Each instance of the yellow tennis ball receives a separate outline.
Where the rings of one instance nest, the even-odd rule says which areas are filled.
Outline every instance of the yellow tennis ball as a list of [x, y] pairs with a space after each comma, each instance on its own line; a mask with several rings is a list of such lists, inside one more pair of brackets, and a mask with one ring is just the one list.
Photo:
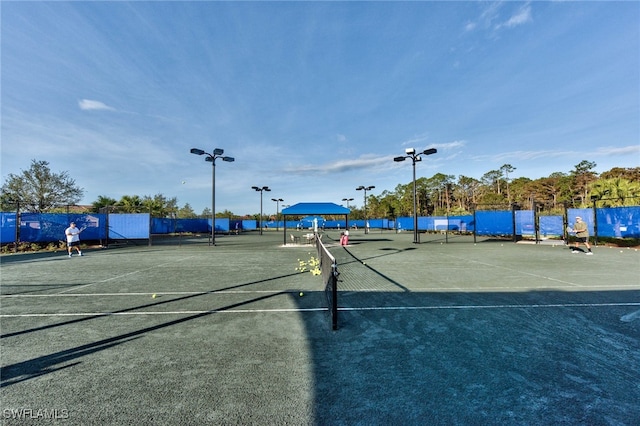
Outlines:
[[155, 294], [153, 294], [152, 297], [154, 299], [158, 296]]
[[304, 294], [305, 293], [301, 292], [299, 294], [300, 297], [304, 296]]

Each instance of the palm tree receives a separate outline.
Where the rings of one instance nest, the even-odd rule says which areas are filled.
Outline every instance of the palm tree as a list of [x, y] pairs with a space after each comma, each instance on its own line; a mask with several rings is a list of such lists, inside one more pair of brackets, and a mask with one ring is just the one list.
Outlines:
[[116, 205], [120, 208], [121, 211], [128, 213], [139, 213], [147, 209], [143, 204], [142, 199], [137, 195], [130, 196], [128, 195], [123, 195]]
[[597, 207], [615, 207], [637, 205], [640, 194], [640, 182], [632, 182], [626, 179], [617, 177], [619, 178], [601, 179], [594, 182], [590, 185], [590, 193], [592, 198], [597, 197]]

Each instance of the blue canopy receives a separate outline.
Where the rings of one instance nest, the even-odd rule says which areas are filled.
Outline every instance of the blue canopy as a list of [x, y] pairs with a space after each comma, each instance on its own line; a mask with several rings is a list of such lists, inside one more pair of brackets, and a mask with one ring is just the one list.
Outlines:
[[[344, 215], [348, 226], [348, 216], [350, 213], [350, 209], [338, 205], [334, 203], [299, 203], [283, 209], [281, 212], [283, 216], [293, 215], [297, 216], [334, 215]], [[287, 245], [287, 230], [286, 225], [287, 221], [285, 219], [284, 226], [284, 245]]]
[[338, 205], [334, 203], [299, 203], [285, 208], [280, 212], [284, 215], [346, 215], [350, 214], [350, 209]]

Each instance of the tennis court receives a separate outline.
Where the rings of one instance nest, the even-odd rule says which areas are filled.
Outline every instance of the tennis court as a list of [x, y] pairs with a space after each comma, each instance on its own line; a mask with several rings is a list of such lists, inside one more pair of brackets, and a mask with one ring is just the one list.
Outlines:
[[490, 240], [474, 243], [472, 237], [425, 235], [414, 245], [411, 233], [353, 231], [348, 247], [338, 246], [338, 231], [328, 231], [322, 238], [339, 263], [339, 329], [332, 331], [321, 277], [296, 270], [300, 262], [316, 256], [314, 245], [282, 245], [282, 233], [270, 232], [217, 237], [217, 247], [208, 247], [206, 239], [182, 239], [180, 245], [143, 245], [85, 251], [86, 256], [68, 258], [64, 252], [2, 256], [1, 270], [1, 384], [2, 424], [293, 424], [297, 425], [480, 424], [553, 424], [636, 425], [640, 414], [640, 253], [636, 249], [594, 248], [595, 256], [573, 255], [563, 244], [518, 244]]

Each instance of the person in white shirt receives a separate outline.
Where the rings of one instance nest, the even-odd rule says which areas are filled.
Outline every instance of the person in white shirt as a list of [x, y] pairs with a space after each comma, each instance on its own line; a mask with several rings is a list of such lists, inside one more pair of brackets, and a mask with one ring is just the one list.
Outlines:
[[72, 250], [74, 246], [77, 251], [79, 256], [82, 256], [82, 253], [80, 249], [80, 240], [79, 235], [83, 230], [78, 229], [75, 223], [71, 222], [69, 227], [65, 231], [66, 239], [67, 237], [68, 256], [72, 258]]

